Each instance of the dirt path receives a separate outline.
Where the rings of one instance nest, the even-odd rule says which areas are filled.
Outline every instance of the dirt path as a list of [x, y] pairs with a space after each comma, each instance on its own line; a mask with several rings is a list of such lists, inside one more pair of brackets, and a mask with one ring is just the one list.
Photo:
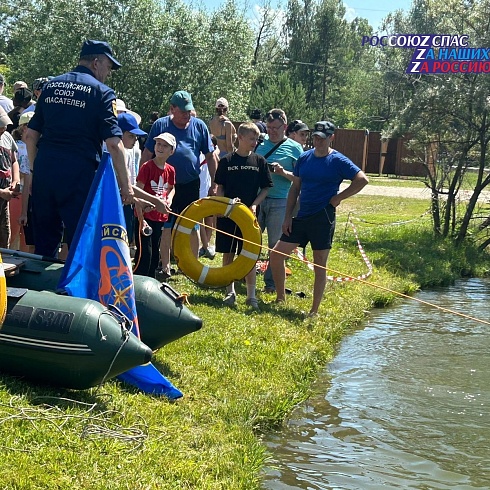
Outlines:
[[[427, 187], [422, 188], [387, 186], [379, 186], [368, 184], [358, 195], [375, 195], [393, 197], [400, 197], [430, 200], [430, 191]], [[478, 201], [490, 203], [490, 191], [482, 191]], [[469, 200], [471, 193], [470, 191], [462, 191], [460, 194], [460, 199], [465, 200]], [[341, 185], [341, 190], [348, 186], [348, 182]]]

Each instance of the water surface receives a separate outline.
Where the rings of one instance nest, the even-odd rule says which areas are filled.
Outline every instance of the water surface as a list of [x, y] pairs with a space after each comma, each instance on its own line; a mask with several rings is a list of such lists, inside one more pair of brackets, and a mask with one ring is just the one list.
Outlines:
[[[397, 306], [372, 312], [365, 326], [344, 339], [335, 357], [314, 389], [318, 394], [296, 410], [284, 430], [269, 437], [267, 444], [274, 457], [262, 487], [269, 490], [304, 489], [369, 489], [392, 488], [435, 489], [463, 489], [490, 488], [490, 326], [441, 311], [414, 301], [407, 300]], [[453, 286], [417, 294], [419, 299], [489, 321], [490, 280], [473, 279], [459, 281]]]

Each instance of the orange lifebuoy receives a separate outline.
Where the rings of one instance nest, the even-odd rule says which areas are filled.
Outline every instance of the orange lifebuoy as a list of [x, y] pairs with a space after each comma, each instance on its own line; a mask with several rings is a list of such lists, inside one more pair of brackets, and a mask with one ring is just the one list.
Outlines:
[[[207, 197], [194, 202], [187, 207], [176, 221], [172, 234], [172, 245], [173, 253], [179, 267], [185, 275], [197, 283], [213, 287], [224, 287], [234, 281], [243, 279], [255, 266], [261, 250], [262, 240], [262, 234], [256, 218], [247, 206], [233, 199], [222, 197]], [[232, 263], [223, 267], [209, 267], [201, 263], [194, 255], [191, 250], [190, 235], [196, 223], [200, 223], [203, 218], [213, 215], [223, 215], [233, 220], [240, 228], [243, 238], [242, 250]]]

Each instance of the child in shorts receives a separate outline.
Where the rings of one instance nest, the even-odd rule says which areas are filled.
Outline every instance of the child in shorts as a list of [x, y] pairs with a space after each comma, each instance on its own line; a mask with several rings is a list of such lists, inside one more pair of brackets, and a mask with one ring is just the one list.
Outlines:
[[[253, 122], [241, 124], [238, 129], [238, 149], [222, 158], [219, 163], [214, 182], [218, 185], [217, 195], [230, 198], [238, 198], [244, 204], [256, 215], [257, 206], [264, 200], [269, 190], [273, 185], [266, 159], [254, 152], [259, 136], [259, 130]], [[242, 241], [219, 232], [224, 231], [241, 238], [240, 229], [231, 219], [224, 217], [218, 217], [217, 221], [216, 246], [216, 251], [223, 254], [223, 266], [231, 264], [236, 253], [240, 254]], [[259, 310], [258, 302], [255, 295], [256, 291], [256, 267], [245, 277], [247, 292], [246, 304], [255, 310]], [[236, 302], [236, 294], [233, 282], [227, 288], [223, 303], [229, 306], [234, 306]]]
[[[170, 269], [171, 227], [164, 227], [168, 219], [168, 215], [155, 210], [145, 213], [137, 206], [136, 210], [140, 224], [136, 239], [136, 255], [135, 260], [138, 265], [134, 272], [136, 274], [154, 277], [160, 258], [160, 248], [162, 253], [162, 267], [164, 272]], [[165, 132], [155, 137], [155, 157], [142, 165], [137, 176], [136, 186], [151, 194], [164, 200], [169, 209], [174, 195], [175, 175], [175, 169], [167, 163], [167, 159], [174, 153], [176, 146], [176, 140], [172, 134]]]

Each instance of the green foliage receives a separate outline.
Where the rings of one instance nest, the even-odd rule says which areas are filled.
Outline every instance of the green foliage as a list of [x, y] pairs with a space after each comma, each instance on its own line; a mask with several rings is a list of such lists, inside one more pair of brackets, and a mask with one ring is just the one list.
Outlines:
[[[434, 233], [446, 237], [450, 237], [460, 244], [470, 232], [470, 224], [477, 207], [479, 194], [490, 184], [490, 177], [484, 173], [489, 164], [488, 152], [490, 140], [488, 136], [490, 125], [488, 96], [490, 85], [488, 77], [473, 73], [462, 74], [422, 76], [405, 75], [404, 80], [397, 88], [394, 100], [397, 108], [392, 119], [392, 131], [399, 133], [410, 133], [412, 137], [412, 147], [417, 158], [427, 167], [431, 190], [436, 197], [432, 203]], [[485, 0], [470, 3], [454, 0], [447, 1], [437, 0], [432, 1], [416, 0], [408, 14], [392, 16], [387, 23], [388, 30], [396, 32], [468, 34], [472, 46], [485, 46], [489, 39], [487, 24], [489, 2]], [[477, 167], [479, 171], [469, 202], [463, 208], [459, 202], [459, 193], [469, 166]], [[398, 59], [391, 59], [401, 71], [409, 63], [402, 54], [405, 50], [383, 50], [386, 56], [393, 56], [392, 51], [398, 52]]]
[[291, 78], [294, 83], [301, 83], [305, 89], [307, 102], [316, 112], [321, 119], [332, 118], [333, 96], [335, 90], [342, 80], [343, 74], [341, 67], [345, 62], [346, 44], [346, 22], [342, 19], [345, 12], [342, 2], [337, 0], [324, 0], [320, 2], [313, 2], [309, 0], [289, 0], [288, 5], [288, 13], [285, 29], [290, 40], [286, 53], [291, 65]]
[[300, 119], [313, 124], [315, 121], [311, 114], [311, 110], [306, 110], [306, 96], [304, 88], [301, 84], [293, 84], [287, 71], [271, 75], [263, 80], [260, 86], [255, 86], [251, 93], [251, 101], [250, 106], [263, 108], [267, 111], [273, 108], [280, 108], [284, 110], [289, 120]]
[[376, 50], [361, 47], [361, 36], [372, 34], [372, 29], [364, 19], [356, 19], [350, 24], [343, 19], [345, 8], [340, 0], [290, 0], [285, 11], [272, 8], [271, 2], [266, 0], [256, 11], [257, 19], [251, 24], [249, 12], [240, 10], [234, 0], [228, 0], [211, 13], [198, 4], [189, 6], [181, 0], [81, 0], [75, 3], [64, 0], [6, 0], [0, 8], [1, 25], [10, 27], [0, 27], [0, 51], [4, 51], [13, 78], [26, 80], [29, 85], [35, 78], [67, 72], [76, 64], [81, 42], [87, 38], [109, 40], [123, 65], [122, 69], [112, 75], [109, 83], [130, 108], [141, 114], [144, 120], [154, 110], [166, 114], [170, 96], [176, 89], [186, 89], [192, 93], [198, 114], [206, 120], [214, 114], [214, 101], [222, 95], [230, 101], [230, 117], [236, 121], [246, 120], [250, 107], [260, 107], [265, 111], [275, 106], [284, 107], [290, 119], [300, 118], [311, 123], [324, 118], [331, 118], [341, 127], [378, 129], [386, 122], [387, 106], [385, 91], [379, 90], [381, 74], [375, 60]]
[[179, 89], [185, 89], [192, 93], [198, 113], [206, 118], [214, 113], [214, 101], [220, 96], [229, 97], [235, 117], [243, 117], [247, 103], [251, 83], [252, 33], [244, 17], [231, 0], [211, 14], [201, 10], [192, 10], [179, 0], [173, 0], [162, 3], [156, 0], [85, 0], [75, 3], [64, 0], [54, 2], [50, 0], [8, 0], [7, 7], [13, 28], [8, 31], [7, 53], [13, 77], [26, 80], [30, 84], [36, 77], [59, 74], [68, 71], [76, 65], [80, 47], [84, 39], [101, 39], [109, 41], [123, 67], [115, 73], [108, 82], [129, 107], [145, 117], [155, 110], [166, 114], [171, 93]]
[[4, 77], [6, 81], [4, 88], [3, 95], [8, 96], [12, 96], [11, 91], [11, 84], [9, 83], [10, 75], [10, 69], [6, 64], [2, 64], [0, 60], [0, 72]]

